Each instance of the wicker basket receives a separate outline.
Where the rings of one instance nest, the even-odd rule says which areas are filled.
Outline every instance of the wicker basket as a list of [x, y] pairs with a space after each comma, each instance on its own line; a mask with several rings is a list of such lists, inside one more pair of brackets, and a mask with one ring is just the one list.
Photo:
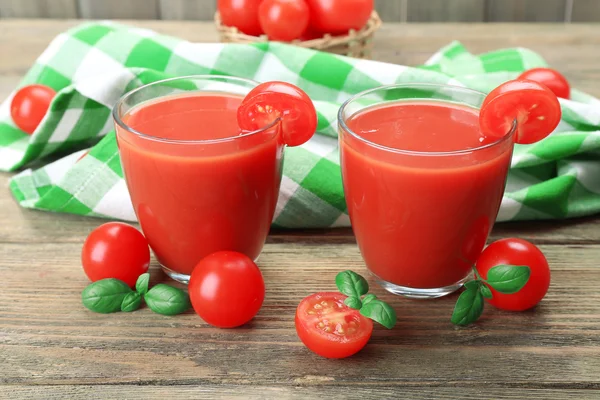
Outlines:
[[[352, 30], [346, 35], [340, 36], [334, 36], [327, 34], [321, 38], [304, 41], [297, 40], [289, 43], [299, 46], [357, 58], [370, 59], [373, 45], [372, 41], [375, 31], [381, 27], [382, 23], [376, 11], [374, 11], [366, 25], [358, 31]], [[258, 36], [260, 37], [247, 35], [241, 32], [236, 28], [223, 25], [221, 21], [218, 11], [214, 18], [215, 24], [219, 33], [221, 42], [230, 43], [248, 43], [265, 42], [269, 40], [266, 35]]]

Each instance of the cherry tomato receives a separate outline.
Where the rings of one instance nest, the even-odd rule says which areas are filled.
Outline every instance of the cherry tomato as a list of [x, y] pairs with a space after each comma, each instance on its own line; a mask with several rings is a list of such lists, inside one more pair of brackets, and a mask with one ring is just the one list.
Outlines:
[[309, 296], [303, 299], [297, 308], [295, 319], [295, 325], [297, 333], [302, 342], [313, 352], [323, 357], [330, 358], [342, 358], [351, 356], [362, 349], [370, 339], [373, 329], [373, 321], [361, 315], [358, 310], [350, 308], [344, 304], [345, 295], [335, 292], [320, 292]]
[[223, 24], [227, 26], [231, 26], [235, 27], [242, 32], [248, 35], [254, 36], [258, 36], [263, 33], [259, 22], [258, 13], [259, 5], [264, 0], [218, 0], [217, 7]]
[[311, 13], [310, 18], [312, 27], [317, 30], [324, 33], [338, 34], [347, 33], [350, 29], [359, 30], [365, 26], [371, 15], [374, 4], [373, 0], [307, 0]]
[[106, 278], [115, 278], [121, 280], [133, 288], [139, 276], [148, 271], [150, 260], [150, 253], [147, 240], [142, 233], [132, 226], [121, 222], [108, 222], [93, 230], [84, 242], [81, 259], [84, 271], [90, 280], [94, 282]]
[[284, 142], [289, 146], [297, 146], [306, 142], [314, 135], [317, 125], [317, 115], [314, 105], [308, 95], [298, 87], [285, 82], [271, 81], [259, 85], [247, 94], [238, 109], [237, 117], [240, 128], [247, 131], [254, 131], [269, 125], [278, 118], [281, 118], [283, 137]]
[[568, 99], [570, 98], [570, 86], [566, 78], [562, 74], [555, 70], [548, 68], [535, 68], [526, 71], [520, 75], [518, 79], [525, 79], [535, 81], [543, 84], [549, 88], [557, 97]]
[[259, 268], [250, 258], [243, 254], [232, 251], [219, 251], [206, 257], [199, 262], [192, 272], [189, 283], [189, 294], [192, 305], [196, 313], [207, 323], [220, 328], [231, 328], [240, 326], [248, 322], [257, 314], [261, 307], [265, 296], [265, 287], [263, 278]]
[[511, 80], [495, 88], [485, 99], [480, 111], [480, 126], [484, 134], [493, 137], [500, 137], [506, 135], [510, 130], [516, 118], [517, 122], [517, 129], [515, 141], [520, 144], [530, 144], [540, 141], [550, 134], [559, 124], [561, 117], [561, 110], [559, 101], [552, 91], [542, 84], [528, 80]]
[[487, 279], [487, 274], [490, 269], [498, 265], [528, 266], [531, 272], [529, 280], [521, 290], [513, 294], [502, 294], [490, 287], [492, 298], [486, 300], [491, 304], [501, 309], [511, 311], [521, 311], [529, 309], [538, 304], [546, 294], [549, 288], [551, 275], [548, 263], [543, 253], [533, 244], [523, 239], [507, 238], [492, 243], [483, 251], [476, 263], [476, 269], [483, 279]]
[[261, 28], [271, 41], [291, 41], [299, 38], [308, 27], [310, 12], [305, 0], [263, 0], [259, 7], [259, 20]]
[[33, 134], [35, 130], [42, 120], [49, 108], [50, 104], [56, 93], [52, 88], [42, 85], [35, 84], [22, 87], [17, 91], [11, 102], [11, 116], [14, 122], [20, 129], [29, 134]]

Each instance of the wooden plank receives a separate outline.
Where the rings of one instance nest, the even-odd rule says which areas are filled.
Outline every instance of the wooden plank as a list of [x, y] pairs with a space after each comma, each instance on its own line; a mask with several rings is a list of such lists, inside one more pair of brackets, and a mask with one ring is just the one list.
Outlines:
[[596, 0], [573, 0], [572, 22], [600, 22], [600, 1]]
[[407, 10], [407, 0], [396, 0], [392, 1], [386, 0], [375, 0], [375, 8], [383, 21], [386, 22], [405, 22], [407, 18], [406, 12]]
[[[132, 400], [162, 399], [166, 398], [176, 400], [183, 399], [214, 400], [216, 395], [232, 400], [253, 400], [276, 399], [301, 400], [318, 399], [370, 400], [398, 398], [398, 388], [381, 386], [365, 387], [355, 387], [349, 392], [337, 387], [315, 387], [293, 386], [269, 387], [250, 385], [203, 385], [197, 386], [179, 386], [99, 385], [62, 385], [58, 386], [42, 385], [31, 386], [17, 385], [0, 386], [0, 391], [10, 392], [14, 398], [60, 400], [67, 398], [75, 398], [79, 400], [95, 400], [124, 398]], [[429, 400], [433, 399], [444, 400], [489, 400], [512, 399], [551, 400], [563, 400], [569, 398], [581, 400], [597, 400], [600, 396], [600, 390], [579, 390], [551, 389], [547, 390], [512, 388], [448, 388], [432, 386], [410, 386], [402, 389], [402, 397], [417, 400]]]
[[190, 20], [209, 21], [213, 20], [216, 9], [216, 1], [180, 0], [160, 0], [160, 18], [164, 20]]
[[483, 0], [408, 0], [407, 15], [408, 22], [445, 22], [449, 21], [458, 22], [475, 22], [484, 20], [485, 9]]
[[485, 20], [495, 22], [561, 22], [565, 20], [566, 0], [486, 0], [486, 11]]
[[5, 18], [77, 18], [77, 5], [76, 0], [0, 0], [0, 17]]
[[81, 18], [90, 19], [159, 19], [159, 5], [158, 0], [78, 0], [80, 15]]

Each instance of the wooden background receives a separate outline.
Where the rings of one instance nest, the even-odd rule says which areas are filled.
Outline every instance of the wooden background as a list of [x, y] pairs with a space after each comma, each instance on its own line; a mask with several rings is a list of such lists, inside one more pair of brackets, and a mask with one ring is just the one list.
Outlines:
[[[405, 22], [600, 22], [600, 0], [375, 0], [376, 6], [384, 21]], [[0, 18], [58, 18], [119, 19], [210, 20], [214, 16], [216, 0], [0, 0]]]

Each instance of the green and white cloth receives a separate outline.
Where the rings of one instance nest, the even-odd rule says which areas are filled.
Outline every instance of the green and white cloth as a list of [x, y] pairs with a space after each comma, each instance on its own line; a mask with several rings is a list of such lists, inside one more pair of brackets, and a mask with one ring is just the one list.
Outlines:
[[[282, 80], [298, 85], [312, 97], [318, 110], [318, 133], [306, 145], [286, 149], [281, 191], [273, 226], [291, 228], [349, 226], [349, 221], [342, 188], [336, 129], [336, 114], [341, 103], [355, 93], [385, 84], [415, 82], [431, 82], [461, 85], [487, 92], [502, 82], [513, 78], [526, 69], [547, 65], [539, 55], [525, 48], [504, 49], [476, 56], [469, 53], [460, 43], [454, 42], [439, 51], [423, 66], [411, 67], [345, 57], [277, 43], [264, 43], [251, 45], [192, 43], [143, 29], [107, 22], [82, 24], [56, 37], [31, 68], [19, 86], [36, 83], [48, 85], [59, 91], [43, 121], [32, 136], [25, 135], [12, 122], [9, 115], [10, 96], [0, 107], [0, 170], [22, 170], [10, 180], [10, 189], [22, 207], [132, 221], [136, 219], [122, 174], [110, 110], [122, 94], [138, 86], [167, 77], [201, 74], [217, 74], [239, 76], [259, 81]], [[561, 100], [563, 120], [557, 131], [541, 142], [533, 145], [517, 145], [498, 221], [567, 218], [600, 212], [600, 100], [573, 89], [572, 100]], [[28, 166], [43, 164], [63, 154], [69, 154], [38, 169], [21, 169]], [[91, 145], [90, 153], [78, 160]]]

